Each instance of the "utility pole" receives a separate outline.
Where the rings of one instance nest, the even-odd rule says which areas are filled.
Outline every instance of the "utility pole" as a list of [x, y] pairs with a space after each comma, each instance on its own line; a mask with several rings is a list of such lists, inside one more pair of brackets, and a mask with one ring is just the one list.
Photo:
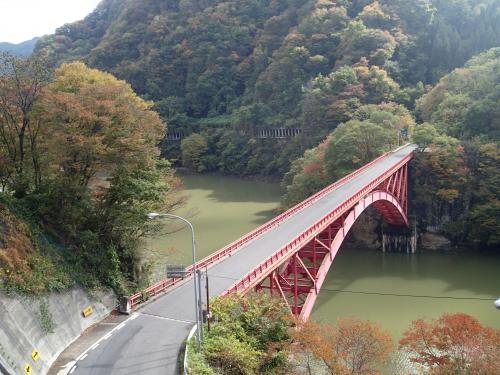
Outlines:
[[203, 335], [203, 311], [202, 307], [201, 286], [201, 271], [202, 270], [198, 269], [196, 271], [197, 275], [198, 289], [199, 293], [198, 306], [198, 318], [200, 322], [200, 340], [202, 343], [204, 338]]
[[207, 308], [207, 327], [209, 333], [210, 331], [210, 311], [209, 292], [209, 287], [208, 270], [207, 265], [205, 270], [206, 280], [206, 290]]
[[195, 306], [196, 327], [197, 325], [196, 335], [196, 339], [197, 349], [199, 352], [201, 345], [203, 338], [203, 327], [201, 307], [202, 307], [201, 300], [202, 299], [200, 281], [200, 272], [197, 268], [196, 261], [196, 252], [195, 233], [194, 228], [191, 222], [184, 218], [180, 216], [167, 213], [151, 212], [147, 214], [148, 219], [153, 219], [159, 217], [165, 217], [180, 220], [187, 224], [191, 231], [192, 246], [193, 268], [193, 283], [194, 289]]

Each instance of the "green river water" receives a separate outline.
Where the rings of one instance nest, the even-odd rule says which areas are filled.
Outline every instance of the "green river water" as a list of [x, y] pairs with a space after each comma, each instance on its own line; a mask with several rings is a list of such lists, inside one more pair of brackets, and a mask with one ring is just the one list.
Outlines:
[[[476, 254], [449, 254], [428, 253], [412, 255], [369, 251], [361, 249], [341, 249], [334, 262], [314, 307], [313, 318], [323, 322], [335, 323], [337, 318], [351, 316], [378, 322], [397, 338], [412, 319], [436, 317], [445, 312], [465, 312], [477, 318], [484, 324], [500, 328], [500, 310], [494, 309], [493, 300], [500, 297], [500, 257]], [[280, 198], [280, 190], [278, 184], [209, 175], [183, 177], [189, 200], [186, 206], [177, 213], [189, 217], [195, 227], [198, 259], [203, 257], [231, 242], [273, 217]], [[156, 278], [162, 278], [165, 264], [191, 264], [190, 231], [183, 229], [171, 234], [159, 236], [147, 241], [145, 254], [156, 262]], [[176, 229], [168, 219], [168, 230]]]

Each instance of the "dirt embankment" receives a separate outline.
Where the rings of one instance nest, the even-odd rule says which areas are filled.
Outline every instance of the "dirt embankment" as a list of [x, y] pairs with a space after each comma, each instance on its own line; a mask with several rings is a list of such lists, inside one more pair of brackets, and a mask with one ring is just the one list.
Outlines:
[[30, 272], [29, 261], [30, 257], [37, 251], [32, 240], [28, 226], [13, 214], [10, 211], [4, 204], [0, 203], [0, 278], [17, 279], [18, 282], [23, 282], [23, 275]]

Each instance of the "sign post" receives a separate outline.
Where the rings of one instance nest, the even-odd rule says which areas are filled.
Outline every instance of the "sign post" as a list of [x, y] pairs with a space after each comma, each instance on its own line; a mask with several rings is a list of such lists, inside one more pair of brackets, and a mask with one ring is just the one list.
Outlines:
[[183, 278], [185, 277], [187, 272], [186, 270], [186, 266], [184, 265], [167, 265], [166, 268], [166, 277], [169, 278]]

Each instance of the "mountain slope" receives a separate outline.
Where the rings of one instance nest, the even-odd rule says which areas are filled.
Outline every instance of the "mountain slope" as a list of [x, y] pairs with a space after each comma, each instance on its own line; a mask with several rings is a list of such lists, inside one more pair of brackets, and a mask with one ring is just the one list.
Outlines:
[[31, 55], [39, 38], [35, 37], [33, 39], [16, 44], [4, 42], [0, 42], [0, 52], [7, 52], [19, 57], [27, 57]]
[[[370, 80], [347, 87], [339, 94], [344, 101], [342, 109], [338, 105], [339, 95], [335, 96], [335, 105], [326, 98], [315, 99], [311, 88], [318, 77], [336, 72], [345, 65], [359, 64], [379, 68], [370, 72], [380, 84], [393, 85], [390, 80], [401, 86], [391, 98], [381, 97], [412, 107], [416, 98], [424, 92], [423, 84], [435, 83], [440, 77], [463, 63], [474, 54], [487, 48], [500, 45], [500, 4], [494, 0], [335, 0], [186, 0], [174, 1], [146, 0], [103, 0], [95, 11], [82, 21], [62, 27], [53, 35], [42, 39], [37, 46], [37, 51], [47, 54], [53, 63], [77, 59], [129, 81], [138, 93], [156, 102], [156, 108], [168, 122], [171, 130], [180, 129], [186, 134], [200, 131], [208, 140], [208, 148], [204, 159], [205, 169], [217, 169], [228, 173], [247, 174], [263, 173], [272, 174], [283, 173], [288, 167], [289, 160], [301, 154], [305, 148], [313, 146], [341, 122], [347, 120], [363, 102], [374, 102], [365, 98]], [[251, 139], [260, 128], [290, 127], [302, 129], [304, 134], [290, 145], [274, 141], [272, 145], [253, 144]], [[165, 144], [165, 155], [179, 156], [179, 145]], [[313, 116], [319, 110], [326, 111], [331, 121], [325, 122], [322, 116]], [[228, 167], [228, 161], [241, 159], [241, 163]]]

